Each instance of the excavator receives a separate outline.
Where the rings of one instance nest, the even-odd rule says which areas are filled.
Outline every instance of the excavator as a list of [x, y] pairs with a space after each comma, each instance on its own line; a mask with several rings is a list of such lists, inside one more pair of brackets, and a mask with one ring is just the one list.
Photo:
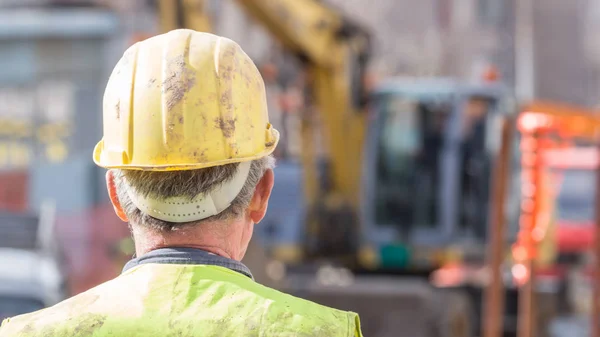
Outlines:
[[[356, 311], [362, 316], [364, 334], [370, 336], [398, 336], [398, 331], [407, 336], [479, 336], [479, 305], [484, 280], [472, 294], [459, 285], [437, 286], [428, 279], [435, 270], [452, 261], [472, 261], [483, 264], [487, 234], [491, 171], [501, 143], [500, 122], [518, 111], [508, 91], [498, 82], [490, 81], [472, 84], [444, 78], [423, 79], [391, 78], [380, 83], [371, 91], [365, 87], [364, 75], [371, 51], [371, 39], [368, 31], [336, 10], [317, 0], [241, 0], [236, 3], [302, 62], [309, 79], [309, 97], [321, 122], [317, 125], [309, 115], [303, 116], [301, 168], [301, 177], [292, 173], [282, 175], [291, 179], [283, 183], [278, 173], [270, 212], [281, 216], [271, 220], [270, 233], [258, 233], [270, 257], [285, 263], [285, 268], [272, 268], [271, 273], [280, 275], [277, 287], [285, 291], [326, 305]], [[162, 31], [184, 28], [211, 32], [211, 18], [204, 0], [165, 0], [157, 2]], [[514, 230], [507, 240], [515, 239], [520, 203], [519, 198], [507, 198], [508, 220]], [[301, 208], [300, 220], [292, 224], [275, 204], [285, 199], [289, 208]], [[264, 261], [246, 261], [253, 270], [271, 266]], [[290, 193], [299, 182], [302, 193], [288, 199], [283, 194]], [[509, 187], [511, 196], [518, 196], [519, 185]], [[321, 142], [314, 141], [317, 127], [321, 132]], [[518, 158], [520, 150], [516, 146], [511, 153]], [[519, 175], [518, 164], [510, 174]], [[248, 255], [266, 256], [250, 251]]]
[[[363, 112], [366, 101], [363, 79], [364, 72], [370, 53], [370, 36], [366, 30], [317, 1], [278, 0], [274, 1], [240, 1], [236, 2], [244, 9], [305, 64], [305, 70], [309, 74], [312, 98], [322, 120], [322, 133], [325, 137], [323, 149], [327, 154], [325, 160], [316, 163], [315, 125], [306, 126], [302, 135], [303, 149], [302, 157], [304, 173], [304, 199], [309, 201], [310, 217], [305, 252], [311, 257], [332, 256], [322, 250], [332, 249], [337, 258], [354, 258], [358, 243], [346, 244], [358, 237], [358, 215], [361, 175], [362, 149], [364, 142], [367, 115]], [[200, 31], [211, 31], [210, 18], [206, 10], [206, 1], [158, 1], [159, 9], [163, 31], [179, 28], [189, 28]], [[344, 219], [338, 237], [345, 242], [332, 245], [331, 227], [327, 228], [321, 225], [332, 222], [328, 219]], [[324, 230], [330, 233], [323, 236]]]

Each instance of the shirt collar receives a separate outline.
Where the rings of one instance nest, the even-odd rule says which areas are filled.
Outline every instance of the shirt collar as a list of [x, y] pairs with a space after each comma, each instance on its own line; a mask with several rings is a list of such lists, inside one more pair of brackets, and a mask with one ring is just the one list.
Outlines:
[[171, 248], [163, 248], [154, 250], [142, 256], [130, 260], [124, 267], [122, 273], [130, 269], [139, 265], [152, 263], [161, 264], [178, 264], [201, 265], [211, 265], [224, 267], [242, 274], [254, 280], [253, 276], [248, 268], [242, 263], [238, 261], [213, 254], [206, 251], [194, 248], [186, 248], [175, 247]]

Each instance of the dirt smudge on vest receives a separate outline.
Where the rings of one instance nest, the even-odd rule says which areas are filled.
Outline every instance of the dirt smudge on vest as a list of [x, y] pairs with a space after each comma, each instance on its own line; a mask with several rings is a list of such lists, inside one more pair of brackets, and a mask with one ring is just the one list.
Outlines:
[[89, 313], [82, 316], [78, 320], [73, 331], [73, 336], [81, 336], [81, 337], [94, 335], [94, 332], [100, 329], [104, 324], [107, 316], [98, 314]]
[[[172, 294], [173, 298], [180, 298], [183, 293], [187, 290], [184, 283], [187, 279], [185, 276], [186, 269], [180, 269], [173, 285]], [[170, 315], [173, 316], [178, 313], [182, 311], [184, 307], [184, 303], [178, 303], [175, 301], [171, 301]]]
[[73, 317], [69, 319], [69, 326], [72, 328], [66, 329], [54, 324], [46, 326], [40, 329], [38, 334], [28, 334], [28, 336], [53, 337], [60, 336], [85, 337], [93, 336], [95, 332], [102, 328], [105, 322], [107, 317], [106, 315], [91, 313], [85, 313], [78, 317]]
[[53, 337], [57, 336], [55, 327], [53, 326], [49, 326], [42, 329], [39, 335], [31, 334], [31, 336], [52, 337]]
[[33, 322], [26, 324], [20, 332], [26, 336], [33, 336], [35, 331], [35, 330], [33, 327]]
[[[277, 323], [273, 326], [267, 328], [269, 332], [279, 331], [285, 331], [286, 335], [290, 334], [296, 337], [327, 337], [339, 335], [341, 331], [348, 327], [348, 317], [343, 313], [333, 312], [333, 318], [330, 311], [324, 316], [307, 313], [303, 313], [295, 312], [291, 305], [286, 305], [286, 310], [280, 311], [272, 321]], [[331, 323], [336, 321], [336, 325]]]
[[244, 320], [244, 326], [246, 330], [246, 331], [259, 334], [258, 333], [260, 330], [260, 321], [254, 317], [250, 317]]

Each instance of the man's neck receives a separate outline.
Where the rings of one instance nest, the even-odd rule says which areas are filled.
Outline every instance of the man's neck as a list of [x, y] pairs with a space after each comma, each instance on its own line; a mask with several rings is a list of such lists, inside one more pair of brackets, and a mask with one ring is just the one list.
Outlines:
[[200, 249], [226, 258], [237, 260], [241, 260], [242, 255], [239, 248], [235, 243], [239, 241], [236, 237], [235, 233], [226, 233], [231, 235], [223, 235], [224, 233], [220, 233], [216, 236], [214, 230], [208, 229], [203, 224], [197, 227], [189, 226], [169, 232], [157, 231], [133, 225], [133, 233], [135, 241], [136, 255], [141, 256], [151, 251], [163, 248], [171, 248], [175, 247]]

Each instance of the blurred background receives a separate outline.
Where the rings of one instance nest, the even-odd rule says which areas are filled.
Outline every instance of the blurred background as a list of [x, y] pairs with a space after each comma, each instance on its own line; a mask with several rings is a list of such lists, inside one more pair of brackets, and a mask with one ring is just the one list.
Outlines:
[[[254, 60], [265, 78], [271, 123], [283, 134], [277, 152], [276, 185], [269, 215], [259, 227], [246, 261], [260, 282], [327, 305], [361, 313], [365, 336], [480, 336], [484, 289], [491, 283], [485, 261], [489, 232], [494, 161], [501, 148], [502, 120], [518, 114], [528, 102], [547, 101], [549, 109], [594, 114], [600, 102], [600, 0], [296, 0], [119, 1], [115, 0], [0, 0], [0, 273], [0, 318], [46, 307], [117, 276], [134, 251], [127, 226], [115, 216], [107, 196], [103, 170], [92, 164], [92, 149], [102, 136], [102, 95], [110, 72], [127, 47], [152, 35], [180, 27], [206, 30], [234, 39]], [[548, 188], [553, 189], [548, 230], [540, 245], [536, 284], [538, 336], [588, 336], [591, 290], [596, 150], [587, 144], [548, 154]], [[503, 270], [505, 290], [503, 329], [508, 336], [517, 331], [518, 273], [511, 261], [510, 246], [515, 240], [519, 225], [521, 193], [519, 135], [514, 134], [513, 160], [507, 181], [505, 256]]]

